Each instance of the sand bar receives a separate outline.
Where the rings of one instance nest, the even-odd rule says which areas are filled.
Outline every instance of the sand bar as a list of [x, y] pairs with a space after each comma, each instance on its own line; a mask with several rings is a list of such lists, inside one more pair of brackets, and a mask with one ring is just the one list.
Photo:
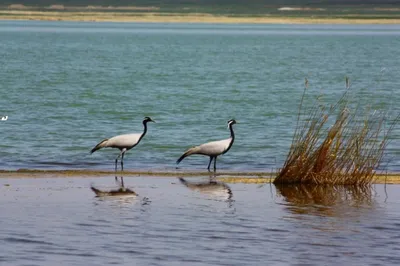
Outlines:
[[[79, 178], [96, 177], [113, 176], [115, 175], [113, 171], [101, 170], [46, 170], [24, 169], [18, 170], [0, 170], [0, 179], [3, 178]], [[218, 181], [229, 183], [271, 183], [275, 174], [266, 172], [231, 172], [227, 171], [225, 172], [218, 172], [216, 177]], [[209, 172], [199, 171], [185, 171], [181, 170], [173, 171], [161, 171], [157, 170], [141, 171], [134, 171], [126, 170], [123, 175], [125, 177], [135, 176], [162, 177], [170, 178], [183, 177], [191, 177], [210, 176]], [[387, 174], [377, 174], [374, 184], [400, 184], [400, 173], [389, 173]]]

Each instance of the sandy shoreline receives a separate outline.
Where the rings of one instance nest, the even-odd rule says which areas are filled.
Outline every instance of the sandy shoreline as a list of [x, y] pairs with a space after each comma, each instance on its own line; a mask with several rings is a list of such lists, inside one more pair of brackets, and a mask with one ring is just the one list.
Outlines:
[[[114, 171], [98, 170], [46, 170], [24, 169], [20, 170], [0, 170], [0, 179], [7, 178], [80, 178], [114, 176]], [[273, 181], [273, 173], [263, 172], [231, 172], [228, 171], [224, 172], [219, 172], [216, 177], [218, 181], [229, 183], [269, 183]], [[210, 176], [209, 172], [199, 171], [160, 171], [156, 170], [154, 171], [124, 171], [123, 177], [141, 176], [174, 178], [179, 177], [191, 177]], [[377, 174], [373, 184], [400, 184], [400, 173], [389, 173], [387, 174]]]
[[33, 20], [56, 21], [75, 21], [98, 22], [135, 22], [158, 23], [219, 23], [230, 24], [234, 23], [263, 24], [400, 24], [400, 19], [394, 18], [383, 18], [363, 17], [356, 14], [357, 18], [335, 17], [330, 18], [312, 17], [304, 17], [266, 16], [237, 16], [215, 15], [203, 13], [191, 13], [187, 14], [175, 13], [163, 13], [151, 12], [147, 13], [135, 12], [90, 12], [92, 11], [82, 12], [34, 11], [5, 10], [0, 10], [0, 20]]

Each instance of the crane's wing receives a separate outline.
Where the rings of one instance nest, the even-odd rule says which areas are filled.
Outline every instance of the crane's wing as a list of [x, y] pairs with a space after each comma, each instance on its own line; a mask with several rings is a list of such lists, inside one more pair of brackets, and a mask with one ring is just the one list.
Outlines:
[[189, 149], [177, 160], [177, 164], [178, 164], [185, 158], [189, 156], [194, 154], [198, 154], [210, 156], [217, 156], [221, 154], [227, 150], [231, 141], [231, 138], [223, 140], [210, 142], [197, 146], [193, 147]]
[[122, 135], [119, 135], [111, 138], [107, 140], [105, 147], [122, 148], [129, 148], [136, 145], [139, 141], [142, 134], [126, 134]]
[[231, 141], [231, 138], [223, 140], [210, 142], [197, 146], [198, 153], [201, 154], [211, 156], [217, 156], [221, 154], [228, 148]]

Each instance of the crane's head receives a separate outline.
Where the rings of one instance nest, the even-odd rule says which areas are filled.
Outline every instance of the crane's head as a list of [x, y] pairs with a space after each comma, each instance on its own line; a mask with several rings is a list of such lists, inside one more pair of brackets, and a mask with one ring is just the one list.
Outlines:
[[228, 127], [237, 123], [236, 120], [232, 119], [228, 121]]
[[156, 122], [153, 120], [149, 117], [145, 117], [143, 121], [143, 123], [152, 122]]

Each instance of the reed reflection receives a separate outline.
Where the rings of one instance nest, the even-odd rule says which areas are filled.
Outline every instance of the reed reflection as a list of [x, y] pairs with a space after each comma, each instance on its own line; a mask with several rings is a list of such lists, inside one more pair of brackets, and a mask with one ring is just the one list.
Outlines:
[[297, 185], [276, 185], [278, 195], [282, 196], [287, 203], [285, 208], [293, 214], [303, 214], [335, 217], [352, 216], [352, 217], [361, 215], [365, 210], [369, 210], [376, 207], [377, 204], [373, 197], [373, 192], [371, 187], [365, 186], [325, 186], [298, 184]]

